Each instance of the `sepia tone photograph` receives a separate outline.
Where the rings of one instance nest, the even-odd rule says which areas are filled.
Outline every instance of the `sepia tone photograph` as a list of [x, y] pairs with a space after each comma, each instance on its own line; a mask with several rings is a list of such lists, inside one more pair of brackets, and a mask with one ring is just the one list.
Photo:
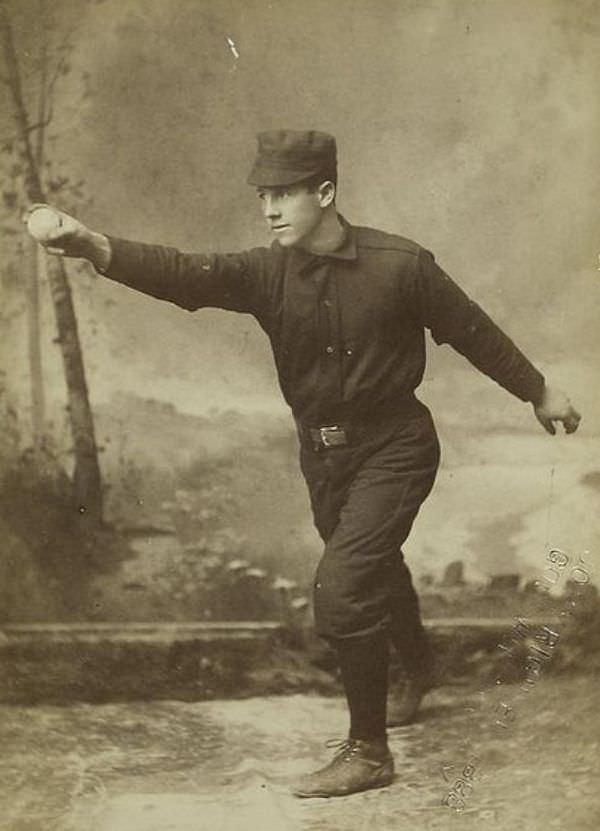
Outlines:
[[598, 99], [600, 4], [591, 0], [0, 0], [0, 831], [514, 831], [596, 831], [600, 822], [600, 721], [596, 696], [600, 671], [600, 328], [600, 116]]

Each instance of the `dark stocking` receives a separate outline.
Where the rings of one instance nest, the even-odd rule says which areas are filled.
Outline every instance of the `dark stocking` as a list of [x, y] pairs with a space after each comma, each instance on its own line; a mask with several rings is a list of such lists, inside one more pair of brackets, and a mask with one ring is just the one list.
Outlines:
[[335, 644], [338, 652], [343, 683], [350, 712], [350, 738], [367, 740], [384, 738], [386, 734], [386, 704], [388, 684], [389, 651], [388, 638], [386, 632], [376, 636], [363, 639], [348, 639]]

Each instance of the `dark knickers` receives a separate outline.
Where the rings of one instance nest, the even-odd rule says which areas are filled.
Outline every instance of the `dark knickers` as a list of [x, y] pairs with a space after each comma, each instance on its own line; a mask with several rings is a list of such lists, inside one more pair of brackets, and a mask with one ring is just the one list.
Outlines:
[[317, 570], [314, 589], [315, 622], [318, 634], [332, 641], [372, 635], [382, 630], [387, 631], [400, 648], [422, 634], [418, 601], [401, 551], [420, 506], [432, 488], [439, 462], [439, 443], [429, 411], [420, 404], [418, 415], [391, 420], [374, 425], [356, 445], [329, 449], [317, 452], [304, 441], [301, 452], [301, 466], [309, 488], [315, 524], [325, 543], [325, 550]]

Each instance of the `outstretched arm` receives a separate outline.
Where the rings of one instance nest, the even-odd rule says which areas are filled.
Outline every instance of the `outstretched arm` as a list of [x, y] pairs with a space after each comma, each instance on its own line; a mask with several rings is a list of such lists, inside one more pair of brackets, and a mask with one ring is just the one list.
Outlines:
[[47, 205], [33, 205], [25, 218], [31, 235], [41, 243], [49, 253], [69, 257], [80, 257], [89, 260], [96, 269], [107, 277], [158, 299], [165, 300], [191, 311], [205, 307], [213, 307], [259, 315], [261, 311], [261, 293], [259, 288], [268, 258], [268, 250], [258, 248], [231, 254], [186, 253], [169, 246], [147, 244], [107, 236], [92, 230], [73, 217]]

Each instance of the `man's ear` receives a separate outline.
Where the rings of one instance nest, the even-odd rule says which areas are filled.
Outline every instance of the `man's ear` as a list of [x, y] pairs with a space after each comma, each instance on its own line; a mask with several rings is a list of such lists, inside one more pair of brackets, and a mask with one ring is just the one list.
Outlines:
[[327, 207], [335, 202], [336, 186], [332, 181], [326, 179], [319, 187], [317, 192], [318, 194], [320, 206], [323, 208]]

